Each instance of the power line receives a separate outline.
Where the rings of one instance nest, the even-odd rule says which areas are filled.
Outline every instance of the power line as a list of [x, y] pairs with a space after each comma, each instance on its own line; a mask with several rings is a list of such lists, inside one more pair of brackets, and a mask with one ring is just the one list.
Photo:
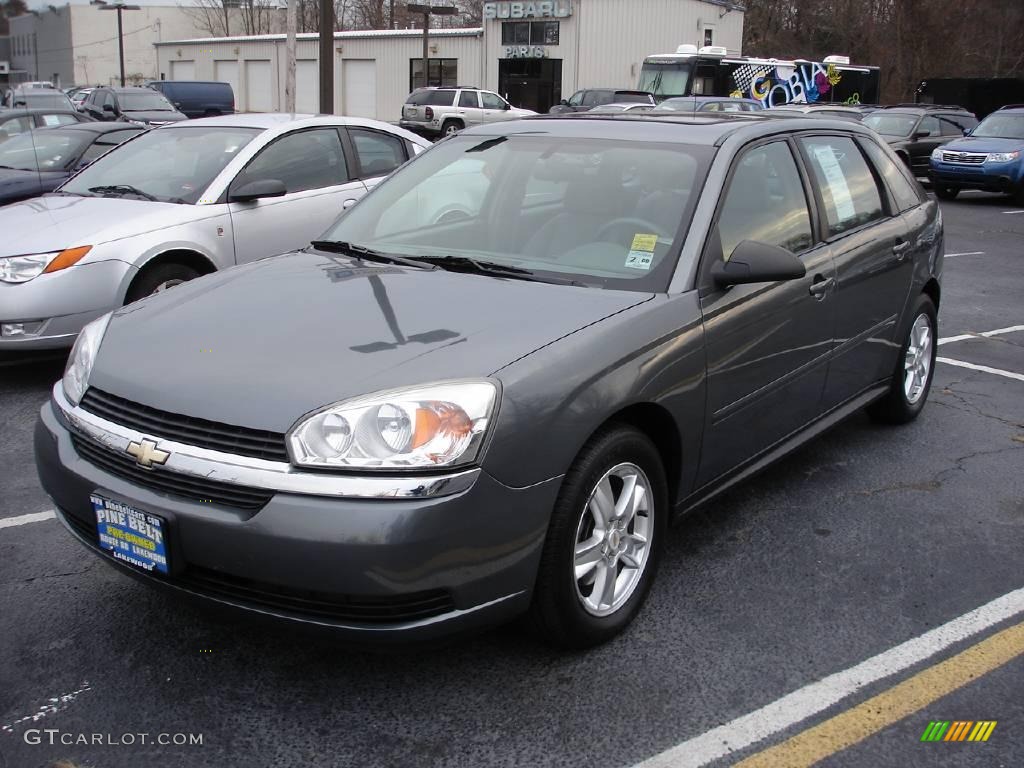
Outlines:
[[[24, 55], [27, 55], [62, 52], [75, 50], [83, 48], [115, 41], [119, 38], [115, 35], [114, 37], [87, 43], [77, 44], [69, 47], [49, 49], [34, 51]], [[144, 27], [124, 33], [124, 37], [157, 28], [158, 23], [154, 23]]]

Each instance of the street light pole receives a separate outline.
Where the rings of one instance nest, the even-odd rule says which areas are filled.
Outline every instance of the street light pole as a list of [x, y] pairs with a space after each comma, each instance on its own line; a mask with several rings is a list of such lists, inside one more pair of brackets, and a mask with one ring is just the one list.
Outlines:
[[122, 15], [122, 11], [141, 10], [141, 6], [137, 5], [131, 5], [120, 2], [109, 4], [102, 0], [92, 0], [91, 4], [97, 5], [101, 11], [117, 11], [117, 19], [119, 58], [120, 86], [124, 88], [126, 79], [125, 74], [124, 51], [123, 28]]
[[334, 110], [333, 100], [334, 90], [334, 27], [335, 21], [333, 0], [320, 0], [319, 47], [319, 101], [321, 114], [333, 114]]
[[431, 15], [445, 15], [449, 16], [458, 14], [458, 9], [451, 6], [432, 6], [420, 4], [407, 4], [406, 8], [409, 13], [423, 14], [423, 50], [422, 59], [423, 87], [429, 86], [429, 28]]

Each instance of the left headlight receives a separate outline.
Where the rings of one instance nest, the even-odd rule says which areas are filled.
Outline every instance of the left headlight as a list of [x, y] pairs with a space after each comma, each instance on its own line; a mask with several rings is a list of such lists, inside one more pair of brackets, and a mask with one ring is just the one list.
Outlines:
[[986, 159], [987, 162], [1010, 162], [1018, 159], [1022, 154], [1018, 151], [1012, 151], [1014, 152], [998, 153], [989, 153]]
[[65, 395], [72, 404], [77, 406], [85, 392], [94, 361], [112, 314], [109, 312], [84, 326], [73, 346], [62, 380], [62, 384]]
[[942, 161], [942, 152], [941, 148], [935, 148], [931, 154], [931, 160]]
[[300, 466], [390, 470], [450, 467], [472, 463], [479, 453], [493, 410], [497, 394], [496, 384], [486, 380], [448, 382], [381, 392], [337, 403], [301, 420], [288, 434], [288, 444], [293, 463]]
[[51, 273], [69, 267], [76, 263], [91, 250], [91, 246], [84, 246], [51, 253], [0, 257], [0, 281], [11, 283], [22, 283], [27, 282], [44, 273]]

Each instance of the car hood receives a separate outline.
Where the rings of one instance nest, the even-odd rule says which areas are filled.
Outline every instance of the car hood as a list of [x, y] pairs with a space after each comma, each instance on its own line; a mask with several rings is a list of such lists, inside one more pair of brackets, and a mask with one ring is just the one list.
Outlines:
[[971, 136], [955, 140], [942, 146], [943, 151], [985, 152], [1003, 152], [1024, 151], [1024, 140], [1009, 138], [992, 138]]
[[13, 169], [0, 169], [0, 205], [9, 199], [16, 199], [26, 194], [37, 194], [54, 189], [58, 185], [68, 176], [65, 172], [41, 172]]
[[122, 110], [122, 113], [126, 119], [150, 123], [174, 122], [186, 120], [187, 116], [180, 112], [176, 111], [144, 111]]
[[228, 424], [285, 432], [304, 414], [340, 400], [385, 389], [449, 379], [485, 377], [536, 350], [595, 322], [648, 300], [652, 294], [604, 290], [360, 262], [314, 252], [294, 252], [216, 273], [130, 305], [114, 313], [99, 351], [88, 385], [151, 407]]
[[203, 207], [120, 198], [83, 197], [75, 195], [54, 195], [27, 200], [0, 208], [0, 256], [48, 252], [84, 245], [96, 245], [204, 217], [210, 214]]

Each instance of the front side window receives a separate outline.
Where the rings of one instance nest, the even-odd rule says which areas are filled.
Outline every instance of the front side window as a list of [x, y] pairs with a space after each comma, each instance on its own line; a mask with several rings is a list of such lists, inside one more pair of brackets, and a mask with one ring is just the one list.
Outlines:
[[933, 116], [927, 116], [922, 119], [915, 132], [916, 133], [926, 133], [928, 137], [936, 137], [941, 135], [941, 127], [937, 118]]
[[349, 129], [354, 144], [364, 178], [380, 176], [389, 173], [406, 161], [404, 142], [397, 137], [376, 131], [354, 128]]
[[877, 182], [867, 162], [851, 138], [829, 136], [800, 139], [810, 159], [811, 172], [823, 198], [830, 236], [836, 236], [884, 217], [881, 197]]
[[913, 115], [903, 113], [899, 114], [889, 113], [883, 110], [879, 110], [865, 117], [863, 122], [880, 134], [889, 136], [902, 137], [909, 136], [917, 122], [917, 118]]
[[254, 181], [277, 180], [284, 182], [288, 194], [338, 185], [348, 181], [349, 176], [339, 135], [333, 127], [295, 132], [278, 139], [265, 148], [240, 172], [230, 186], [233, 191]]
[[501, 110], [505, 109], [506, 103], [503, 99], [495, 94], [487, 92], [480, 92], [480, 97], [483, 109]]
[[217, 127], [181, 127], [176, 126], [151, 131], [105, 155], [61, 187], [62, 192], [87, 196], [154, 197], [157, 201], [195, 204], [220, 172], [259, 133], [260, 129]]
[[806, 250], [813, 244], [809, 211], [803, 186], [795, 161], [788, 145], [780, 141], [753, 148], [742, 156], [736, 166], [717, 222], [717, 232], [722, 250], [722, 258], [727, 262], [738, 244], [746, 240], [750, 240], [782, 247], [796, 254]]
[[577, 91], [568, 101], [568, 106], [581, 106], [585, 93], [584, 91]]
[[945, 116], [939, 118], [942, 136], [962, 136], [966, 130], [966, 126], [960, 124], [949, 117]]
[[707, 147], [598, 139], [565, 138], [547, 135], [455, 136], [411, 161], [378, 186], [338, 221], [325, 237], [411, 258], [458, 256], [525, 269], [538, 275], [569, 278], [591, 286], [637, 290], [664, 290], [674, 267], [677, 240], [687, 229], [713, 150]]

